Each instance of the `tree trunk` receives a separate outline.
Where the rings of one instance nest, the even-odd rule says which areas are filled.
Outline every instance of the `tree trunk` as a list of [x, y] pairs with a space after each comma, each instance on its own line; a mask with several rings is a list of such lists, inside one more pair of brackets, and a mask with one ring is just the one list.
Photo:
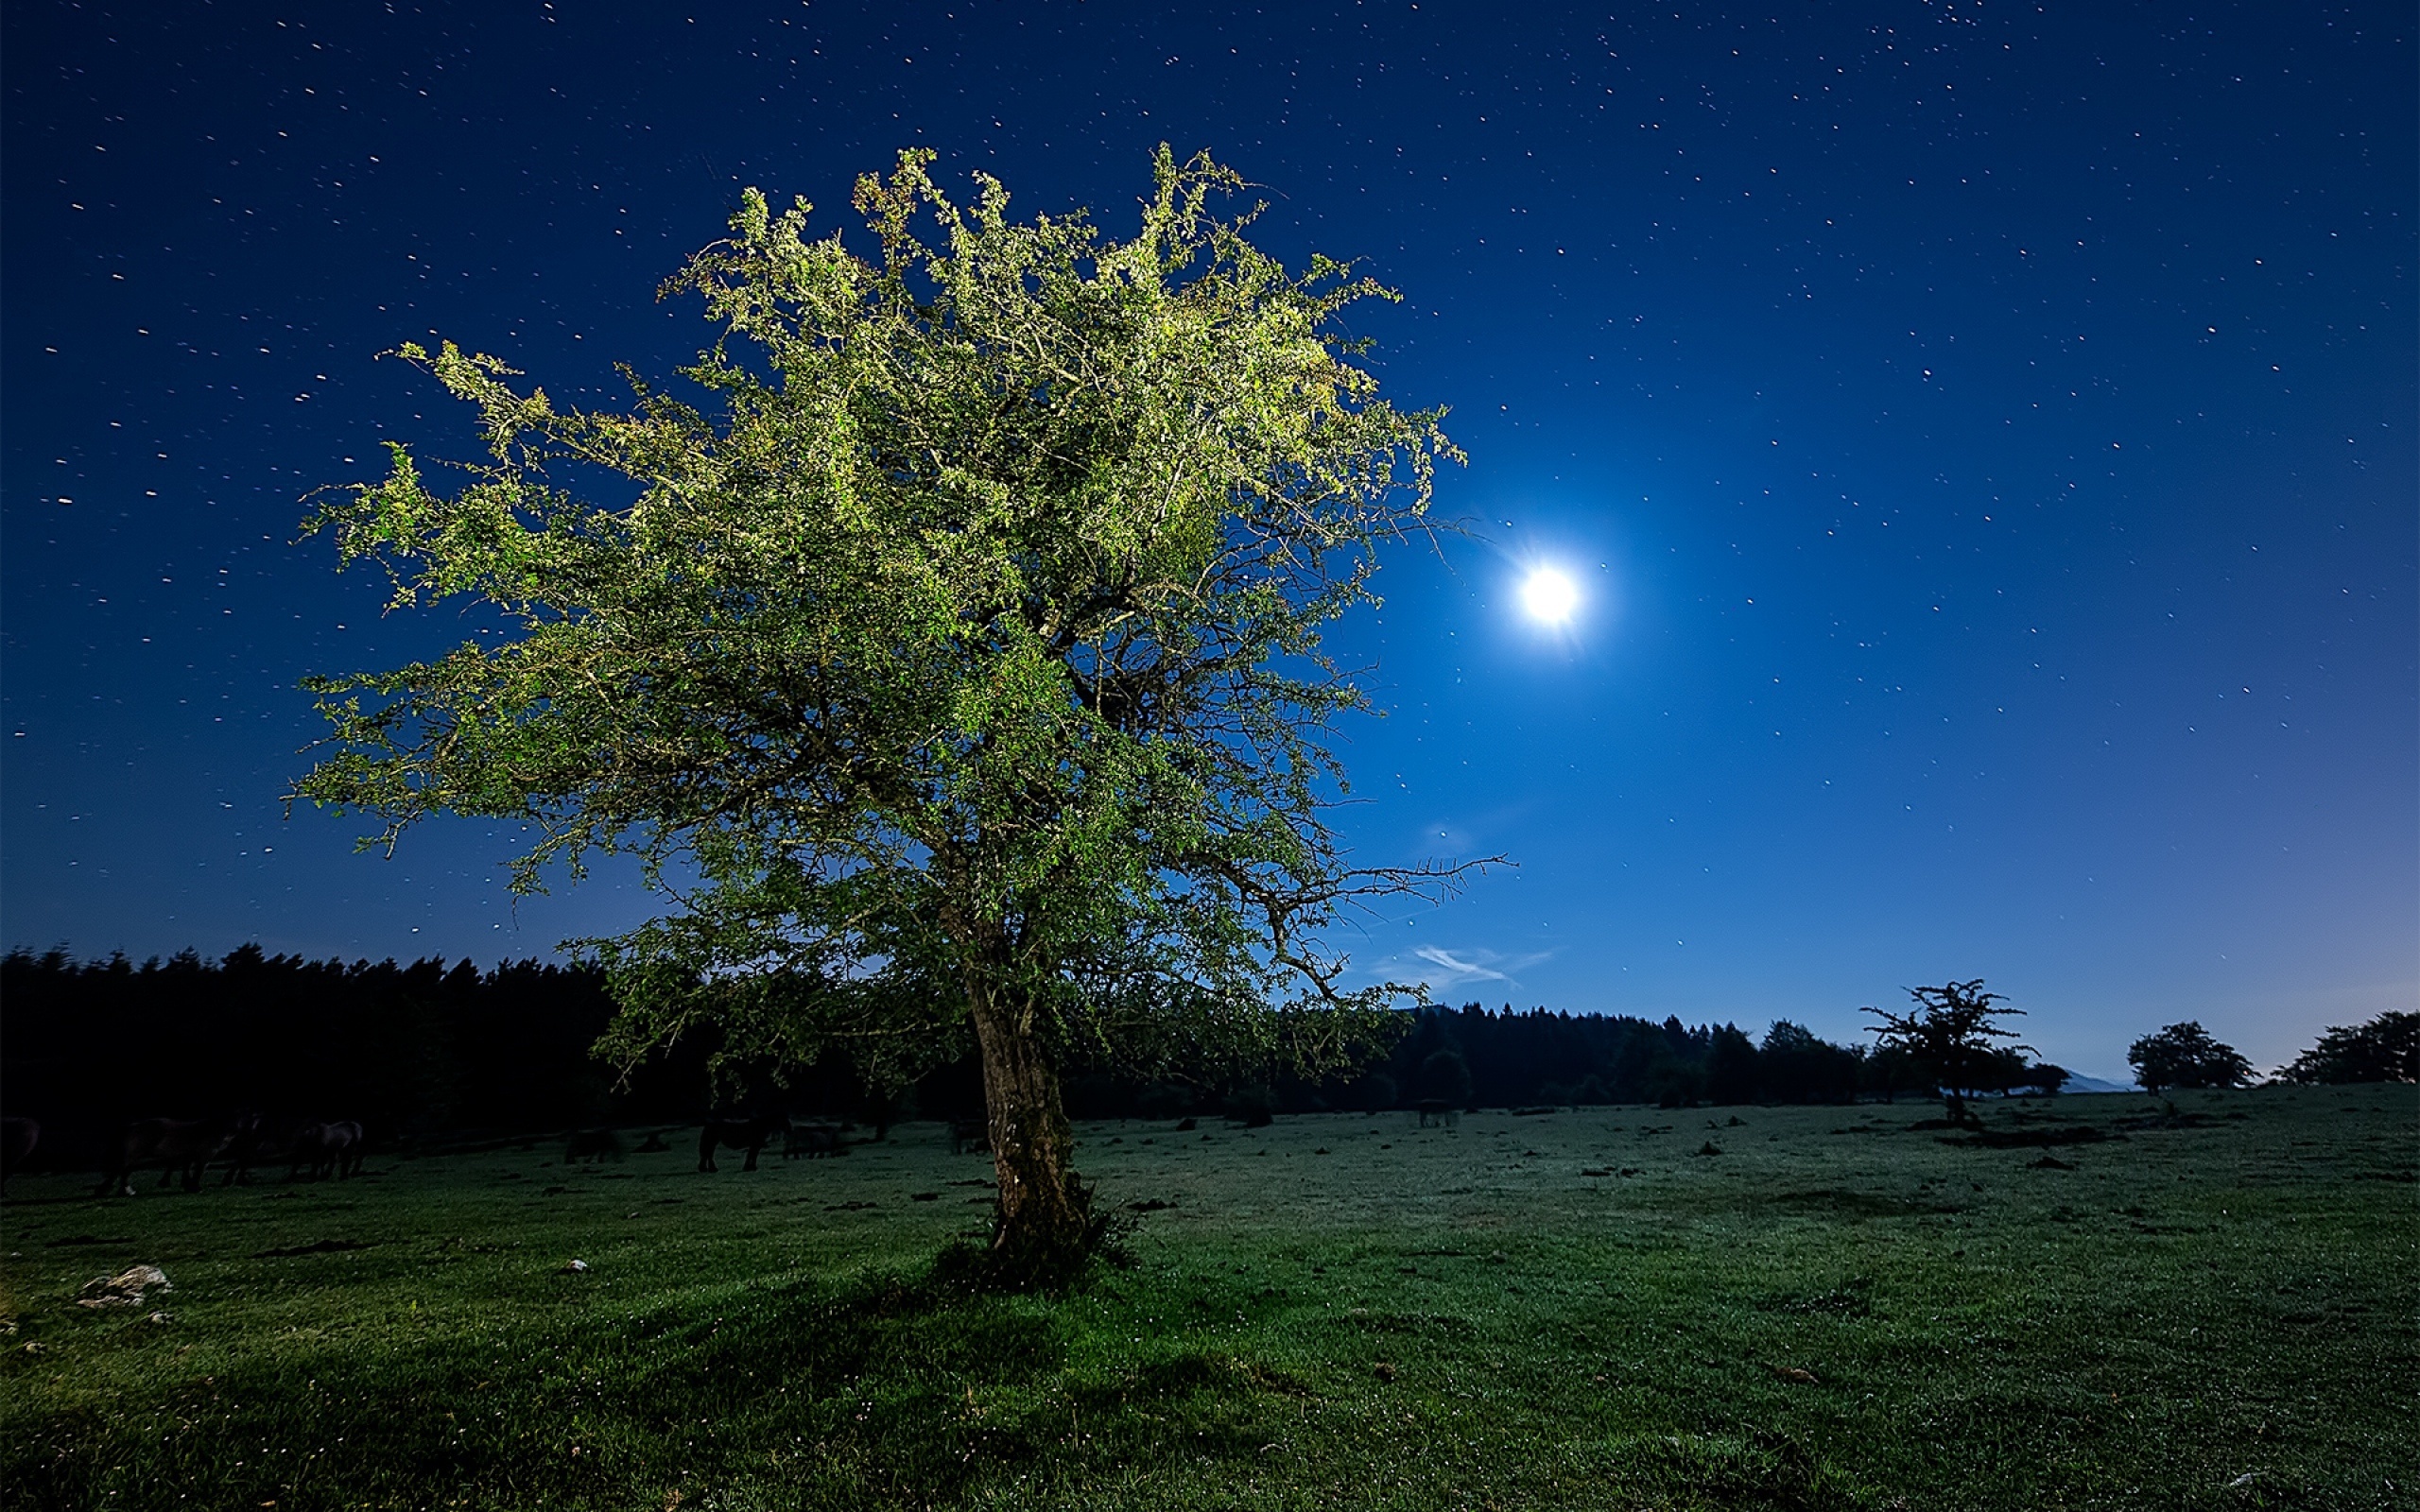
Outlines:
[[1012, 1271], [1041, 1280], [1080, 1263], [1093, 1238], [1089, 1191], [1071, 1169], [1072, 1131], [1064, 1114], [1059, 1075], [1040, 1041], [1011, 1005], [1003, 1004], [977, 969], [970, 968], [965, 975], [969, 1005], [980, 1052], [990, 1143], [994, 1160], [999, 1207], [992, 1252]]

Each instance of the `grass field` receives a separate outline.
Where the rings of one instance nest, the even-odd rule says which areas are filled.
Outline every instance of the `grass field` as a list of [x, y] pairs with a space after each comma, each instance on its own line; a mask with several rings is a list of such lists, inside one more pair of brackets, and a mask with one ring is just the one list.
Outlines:
[[[1105, 1201], [1136, 1212], [1132, 1263], [1063, 1297], [957, 1296], [923, 1279], [936, 1251], [982, 1219], [990, 1167], [922, 1124], [837, 1159], [696, 1175], [690, 1151], [565, 1170], [559, 1148], [373, 1161], [363, 1179], [91, 1200], [70, 1177], [19, 1177], [6, 1211], [3, 1492], [11, 1507], [2411, 1507], [2420, 1504], [2419, 1097], [2392, 1087], [2061, 1099], [1990, 1108], [1987, 1145], [1914, 1125], [1931, 1107], [1474, 1114], [1445, 1131], [1399, 1115], [1289, 1117], [1264, 1130], [1085, 1125], [1080, 1161]], [[174, 1287], [133, 1308], [79, 1308], [79, 1287], [139, 1262], [162, 1266]]]

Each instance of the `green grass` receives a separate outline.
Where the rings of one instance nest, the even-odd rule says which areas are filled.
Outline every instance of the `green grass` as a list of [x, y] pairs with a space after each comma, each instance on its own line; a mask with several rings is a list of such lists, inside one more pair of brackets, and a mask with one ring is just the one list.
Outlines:
[[[699, 1177], [682, 1151], [579, 1172], [547, 1164], [558, 1149], [373, 1162], [360, 1180], [91, 1201], [67, 1177], [20, 1177], [6, 1211], [0, 1481], [11, 1507], [2409, 1507], [2420, 1503], [2415, 1096], [2409, 1087], [2179, 1095], [2177, 1120], [2142, 1096], [2074, 1097], [1989, 1109], [1999, 1136], [2087, 1128], [2097, 1141], [1978, 1147], [1909, 1126], [1933, 1108], [1574, 1111], [1419, 1130], [1407, 1115], [1299, 1117], [1260, 1131], [1086, 1125], [1080, 1160], [1107, 1203], [1169, 1203], [1139, 1216], [1133, 1263], [1065, 1297], [953, 1297], [921, 1280], [939, 1247], [980, 1220], [989, 1165], [918, 1125], [840, 1158]], [[136, 1312], [75, 1306], [82, 1283], [138, 1262], [162, 1265], [175, 1288]]]

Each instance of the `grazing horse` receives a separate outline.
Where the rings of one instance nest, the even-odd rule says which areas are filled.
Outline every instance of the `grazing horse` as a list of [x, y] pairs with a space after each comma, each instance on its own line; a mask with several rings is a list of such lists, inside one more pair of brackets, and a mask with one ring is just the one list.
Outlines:
[[40, 1141], [41, 1126], [37, 1121], [24, 1117], [0, 1118], [0, 1192], [4, 1192], [8, 1177], [21, 1168]]
[[785, 1159], [803, 1157], [817, 1158], [840, 1155], [844, 1149], [841, 1125], [830, 1121], [820, 1120], [792, 1124], [787, 1130], [783, 1152]]
[[191, 1121], [152, 1118], [130, 1123], [109, 1149], [102, 1180], [94, 1194], [134, 1194], [133, 1171], [158, 1161], [163, 1174], [159, 1186], [165, 1187], [182, 1172], [186, 1192], [199, 1192], [204, 1168], [225, 1152], [233, 1136], [233, 1122], [224, 1117]]
[[230, 1186], [241, 1180], [249, 1183], [251, 1168], [259, 1161], [268, 1141], [268, 1127], [262, 1117], [253, 1111], [237, 1114], [231, 1122], [228, 1136], [218, 1155], [227, 1161], [227, 1172], [221, 1186]]
[[297, 1130], [289, 1144], [289, 1167], [287, 1178], [289, 1182], [298, 1179], [305, 1167], [310, 1167], [315, 1177], [319, 1175], [319, 1163], [325, 1125], [313, 1122]]
[[307, 1164], [314, 1179], [323, 1179], [333, 1174], [340, 1180], [359, 1171], [364, 1152], [363, 1127], [354, 1120], [310, 1124], [297, 1133], [292, 1146], [288, 1180], [294, 1179]]
[[359, 1173], [366, 1154], [366, 1137], [362, 1125], [355, 1121], [341, 1121], [326, 1125], [327, 1139], [332, 1146], [330, 1153], [339, 1180]]
[[760, 1151], [775, 1133], [787, 1133], [789, 1122], [786, 1115], [775, 1113], [749, 1119], [708, 1119], [700, 1132], [699, 1172], [709, 1173], [718, 1171], [713, 1157], [717, 1146], [746, 1150], [743, 1171], [756, 1171]]

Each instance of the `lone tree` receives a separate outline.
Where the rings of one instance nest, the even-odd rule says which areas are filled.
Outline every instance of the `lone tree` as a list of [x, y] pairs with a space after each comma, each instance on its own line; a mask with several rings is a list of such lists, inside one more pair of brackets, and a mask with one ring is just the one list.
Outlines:
[[1210, 204], [1243, 181], [1204, 156], [1181, 164], [1163, 146], [1136, 235], [1108, 240], [1083, 213], [1011, 221], [1006, 189], [984, 175], [971, 207], [943, 197], [920, 149], [856, 186], [875, 258], [746, 193], [731, 230], [664, 287], [700, 294], [719, 336], [684, 373], [710, 395], [711, 413], [641, 384], [627, 410], [565, 409], [491, 356], [406, 346], [399, 353], [479, 411], [489, 453], [441, 492], [399, 445], [384, 480], [327, 492], [310, 524], [391, 575], [395, 608], [456, 599], [490, 615], [499, 633], [428, 662], [311, 682], [334, 733], [293, 796], [378, 821], [368, 849], [441, 812], [522, 821], [537, 838], [511, 865], [517, 891], [611, 853], [635, 855], [674, 906], [629, 935], [579, 942], [606, 965], [619, 1011], [598, 1052], [628, 1066], [700, 1028], [719, 1032], [718, 1075], [841, 1055], [893, 1087], [974, 1045], [979, 1052], [998, 1189], [994, 1260], [1007, 1276], [1044, 1276], [1082, 1256], [1098, 1231], [1062, 1107], [1063, 1072], [1105, 1061], [1140, 1074], [1210, 1063], [1317, 1076], [1349, 1067], [1389, 1038], [1397, 986], [1349, 988], [1321, 933], [1356, 898], [1448, 887], [1467, 866], [1353, 869], [1322, 813], [1346, 788], [1330, 730], [1368, 698], [1321, 650], [1322, 627], [1366, 602], [1381, 547], [1426, 534], [1443, 411], [1400, 411], [1380, 398], [1336, 317], [1390, 290], [1322, 256], [1289, 273]]
[[2166, 1089], [2193, 1089], [2245, 1086], [2253, 1077], [2251, 1063], [2232, 1047], [2214, 1040], [2196, 1021], [2172, 1024], [2135, 1041], [2126, 1052], [2129, 1064], [2135, 1068], [2138, 1084], [2153, 1093]]
[[1877, 1036], [1878, 1050], [1903, 1052], [1943, 1093], [1949, 1121], [1961, 1124], [1974, 1122], [1966, 1099], [1980, 1091], [2010, 1086], [2009, 1068], [2018, 1051], [2033, 1052], [2030, 1044], [1995, 1045], [1994, 1039], [2014, 1040], [2015, 1033], [1992, 1022], [2003, 1015], [2022, 1016], [2022, 1011], [1996, 1006], [2005, 995], [1983, 991], [1983, 979], [1908, 988], [1916, 1008], [1901, 1015], [1870, 1005], [1860, 1009], [1884, 1021], [1867, 1029]]

